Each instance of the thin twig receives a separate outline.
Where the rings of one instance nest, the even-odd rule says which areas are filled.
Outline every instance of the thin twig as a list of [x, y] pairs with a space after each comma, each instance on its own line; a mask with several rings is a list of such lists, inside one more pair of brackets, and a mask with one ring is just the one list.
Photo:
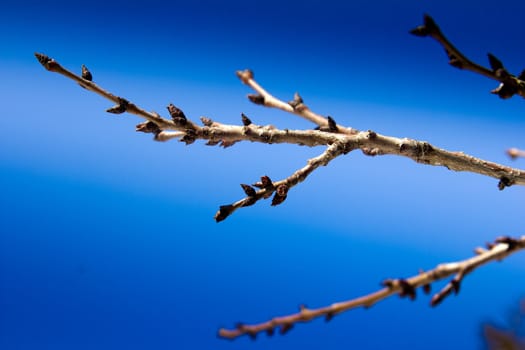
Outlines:
[[443, 46], [449, 58], [449, 64], [457, 68], [471, 71], [502, 83], [497, 88], [491, 91], [493, 93], [504, 99], [512, 97], [515, 93], [525, 98], [525, 70], [520, 73], [517, 77], [509, 73], [505, 68], [500, 60], [493, 55], [489, 53], [488, 56], [490, 68], [485, 67], [470, 60], [449, 41], [442, 32], [434, 20], [429, 15], [424, 14], [424, 24], [410, 31], [411, 34], [423, 37], [430, 36]]
[[333, 143], [320, 155], [314, 158], [309, 159], [306, 166], [298, 170], [285, 179], [273, 183], [268, 176], [263, 176], [259, 182], [252, 185], [261, 189], [257, 191], [249, 185], [241, 184], [246, 196], [246, 197], [232, 204], [221, 206], [215, 215], [215, 220], [219, 222], [225, 219], [239, 208], [253, 205], [259, 200], [269, 198], [273, 193], [272, 207], [281, 204], [286, 198], [289, 190], [296, 185], [303, 181], [316, 169], [320, 166], [326, 166], [332, 160], [338, 156], [349, 152], [350, 150], [340, 143]]
[[498, 179], [498, 186], [500, 190], [513, 185], [525, 185], [525, 171], [494, 163], [459, 152], [453, 152], [438, 148], [424, 141], [380, 135], [373, 131], [359, 131], [337, 125], [331, 117], [324, 118], [311, 112], [307, 107], [299, 108], [303, 100], [296, 96], [295, 103], [286, 103], [272, 96], [255, 81], [250, 71], [237, 72], [243, 82], [256, 90], [264, 100], [264, 105], [281, 109], [287, 112], [303, 116], [321, 125], [327, 123], [316, 130], [299, 130], [279, 129], [272, 126], [262, 126], [254, 124], [250, 119], [242, 114], [242, 126], [221, 124], [204, 117], [200, 118], [204, 126], [199, 126], [185, 116], [180, 109], [171, 104], [166, 107], [173, 120], [166, 119], [154, 112], [148, 112], [127, 100], [109, 92], [90, 80], [92, 76], [84, 65], [81, 77], [62, 67], [59, 63], [45, 55], [36, 53], [36, 57], [47, 70], [66, 76], [86, 88], [117, 104], [107, 112], [119, 114], [129, 112], [147, 120], [137, 125], [136, 131], [154, 134], [157, 141], [177, 139], [189, 145], [199, 139], [208, 141], [207, 145], [219, 145], [227, 147], [241, 141], [249, 141], [269, 144], [276, 143], [285, 143], [310, 146], [328, 146], [327, 150], [321, 156], [311, 159], [306, 167], [299, 170], [286, 179], [276, 182], [273, 187], [259, 189], [254, 195], [249, 189], [246, 197], [232, 204], [222, 206], [215, 216], [217, 221], [223, 220], [237, 209], [251, 205], [260, 199], [270, 197], [278, 187], [283, 191], [284, 187], [279, 185], [286, 185], [288, 189], [304, 179], [323, 162], [327, 162], [338, 156], [360, 148], [365, 155], [374, 156], [390, 154], [407, 157], [419, 163], [437, 166], [444, 166], [451, 170], [472, 172]]
[[273, 335], [277, 329], [282, 335], [290, 330], [295, 324], [307, 322], [320, 317], [330, 320], [336, 315], [354, 308], [363, 307], [367, 308], [384, 299], [396, 294], [415, 300], [417, 288], [422, 288], [427, 294], [430, 290], [429, 286], [433, 283], [453, 275], [456, 275], [447, 285], [434, 295], [431, 301], [431, 306], [435, 306], [442, 302], [445, 298], [453, 292], [457, 295], [461, 283], [465, 277], [479, 267], [489, 262], [500, 261], [512, 254], [525, 249], [525, 235], [518, 238], [500, 237], [486, 249], [472, 257], [461, 261], [436, 265], [434, 269], [418, 274], [406, 279], [389, 279], [382, 282], [383, 288], [372, 293], [353, 299], [336, 303], [331, 305], [315, 309], [310, 309], [302, 306], [297, 313], [279, 317], [257, 324], [238, 324], [235, 328], [229, 329], [222, 328], [218, 332], [218, 337], [233, 339], [245, 335], [255, 337], [258, 333], [265, 332], [269, 335]]

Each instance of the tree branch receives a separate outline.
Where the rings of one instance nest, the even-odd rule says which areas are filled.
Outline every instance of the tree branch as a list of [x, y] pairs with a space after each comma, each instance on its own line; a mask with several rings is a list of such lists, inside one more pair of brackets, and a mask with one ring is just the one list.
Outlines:
[[284, 200], [289, 189], [301, 182], [316, 169], [337, 157], [359, 148], [367, 156], [394, 155], [408, 157], [421, 164], [444, 166], [450, 170], [476, 173], [498, 179], [498, 186], [500, 190], [513, 185], [525, 185], [525, 171], [494, 163], [459, 152], [453, 152], [438, 148], [425, 141], [385, 136], [372, 131], [360, 131], [338, 125], [331, 117], [323, 117], [312, 112], [297, 94], [292, 102], [286, 103], [272, 96], [255, 81], [252, 72], [248, 70], [237, 73], [241, 80], [259, 93], [258, 98], [249, 97], [253, 102], [272, 107], [307, 118], [319, 125], [318, 130], [299, 130], [279, 129], [272, 126], [262, 126], [253, 124], [249, 118], [242, 114], [242, 125], [228, 125], [216, 122], [206, 117], [201, 117], [202, 127], [198, 125], [186, 117], [182, 110], [170, 103], [167, 108], [172, 120], [164, 118], [155, 112], [148, 112], [122, 97], [112, 94], [93, 82], [91, 73], [83, 64], [81, 77], [64, 68], [56, 61], [43, 54], [35, 53], [36, 58], [48, 70], [62, 75], [73, 80], [84, 88], [96, 93], [115, 103], [107, 112], [117, 114], [129, 112], [147, 120], [137, 125], [136, 130], [141, 132], [154, 134], [156, 141], [167, 141], [176, 138], [188, 145], [199, 139], [206, 140], [208, 145], [231, 146], [240, 141], [249, 141], [269, 144], [276, 143], [285, 143], [310, 146], [327, 146], [326, 152], [309, 160], [307, 165], [287, 178], [274, 183], [267, 177], [268, 185], [260, 184], [258, 191], [247, 185], [243, 185], [246, 197], [232, 204], [221, 206], [215, 217], [217, 222], [222, 221], [237, 209], [252, 205], [262, 198], [267, 198], [274, 194], [272, 205], [280, 204]]
[[227, 329], [223, 328], [218, 331], [218, 336], [223, 338], [232, 339], [245, 335], [255, 338], [258, 333], [265, 332], [269, 335], [273, 335], [277, 329], [281, 334], [287, 333], [296, 323], [308, 322], [316, 318], [323, 317], [328, 321], [340, 313], [359, 307], [367, 308], [384, 299], [396, 294], [402, 297], [408, 297], [414, 301], [416, 294], [416, 290], [421, 287], [427, 295], [430, 291], [430, 285], [433, 283], [453, 275], [455, 276], [439, 292], [435, 293], [431, 300], [430, 305], [435, 306], [442, 302], [448, 295], [459, 293], [460, 286], [465, 277], [479, 267], [490, 262], [503, 260], [510, 255], [519, 251], [525, 249], [525, 235], [518, 238], [506, 237], [499, 237], [495, 242], [488, 245], [487, 249], [479, 248], [475, 250], [476, 255], [465, 260], [437, 265], [434, 269], [418, 274], [406, 279], [388, 279], [382, 282], [383, 288], [369, 294], [353, 299], [336, 303], [316, 309], [310, 309], [301, 305], [299, 312], [285, 316], [277, 317], [262, 323], [250, 325], [246, 324], [238, 324], [234, 329]]
[[488, 53], [490, 68], [487, 68], [474, 62], [469, 59], [462, 53], [447, 39], [430, 15], [424, 14], [424, 24], [410, 31], [411, 34], [418, 36], [425, 37], [429, 36], [442, 45], [449, 58], [449, 64], [456, 68], [468, 70], [500, 82], [500, 85], [490, 93], [496, 94], [503, 99], [509, 98], [516, 94], [525, 98], [525, 69], [517, 77], [511, 74], [506, 70], [501, 61], [492, 54]]

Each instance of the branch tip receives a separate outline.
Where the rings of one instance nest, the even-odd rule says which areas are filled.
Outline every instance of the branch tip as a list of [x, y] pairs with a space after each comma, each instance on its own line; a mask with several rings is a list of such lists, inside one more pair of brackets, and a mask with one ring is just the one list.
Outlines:
[[236, 71], [236, 74], [243, 84], [248, 84], [248, 82], [254, 78], [254, 76], [253, 71], [249, 69], [244, 69], [246, 70], [240, 70]]
[[230, 215], [232, 214], [235, 209], [233, 205], [223, 205], [222, 207], [221, 205], [214, 217], [214, 218], [216, 222], [220, 222], [224, 220]]
[[88, 81], [92, 81], [93, 77], [92, 78], [92, 74], [84, 64], [82, 64], [81, 69], [81, 74], [82, 78]]
[[211, 127], [213, 123], [213, 120], [209, 118], [202, 116], [201, 115], [200, 119], [203, 125], [209, 127]]

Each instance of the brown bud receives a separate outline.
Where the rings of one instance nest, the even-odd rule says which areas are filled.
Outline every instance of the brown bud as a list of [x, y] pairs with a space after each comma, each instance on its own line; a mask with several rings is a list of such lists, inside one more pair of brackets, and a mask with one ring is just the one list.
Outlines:
[[82, 78], [89, 81], [92, 81], [92, 75], [91, 73], [86, 66], [82, 64], [81, 69]]
[[244, 113], [241, 113], [241, 117], [243, 125], [246, 126], [248, 126], [253, 123], [252, 122]]
[[293, 328], [293, 324], [291, 323], [284, 323], [280, 328], [280, 334], [283, 335], [285, 334]]
[[214, 217], [215, 221], [218, 222], [222, 221], [232, 214], [235, 209], [233, 206], [234, 205], [222, 205], [224, 206], [220, 206], [219, 210], [217, 212]]
[[331, 132], [337, 132], [338, 130], [338, 129], [337, 125], [335, 121], [332, 117], [328, 116], [327, 118], [328, 122], [328, 131]]
[[286, 200], [289, 187], [285, 184], [280, 184], [276, 189], [274, 197], [273, 197], [271, 205], [276, 206], [282, 203]]
[[158, 125], [151, 121], [147, 121], [136, 125], [136, 132], [152, 133], [156, 134], [160, 132], [161, 131]]
[[255, 104], [260, 105], [264, 105], [265, 103], [265, 101], [264, 96], [263, 96], [259, 94], [248, 94], [247, 96], [250, 101]]
[[182, 110], [170, 103], [167, 107], [169, 113], [175, 123], [180, 126], [184, 126], [187, 122], [187, 119], [185, 115]]
[[243, 189], [246, 195], [250, 197], [254, 197], [256, 196], [256, 192], [254, 188], [246, 184], [241, 184], [241, 186]]
[[288, 102], [288, 103], [294, 110], [298, 108], [299, 106], [303, 104], [304, 101], [303, 100], [301, 96], [296, 92], [294, 95], [294, 96], [293, 100]]
[[114, 114], [121, 114], [125, 112], [126, 112], [129, 103], [126, 99], [118, 97], [118, 104], [106, 110], [106, 112]]

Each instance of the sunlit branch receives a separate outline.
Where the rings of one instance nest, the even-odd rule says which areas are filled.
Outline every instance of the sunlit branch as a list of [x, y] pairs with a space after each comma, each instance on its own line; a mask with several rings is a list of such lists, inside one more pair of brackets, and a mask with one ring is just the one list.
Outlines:
[[329, 148], [320, 156], [311, 159], [306, 167], [297, 171], [288, 178], [274, 183], [270, 181], [272, 186], [261, 188], [253, 193], [248, 187], [244, 187], [247, 197], [232, 204], [221, 207], [215, 216], [217, 221], [221, 221], [239, 208], [249, 206], [261, 199], [275, 194], [282, 201], [272, 201], [273, 205], [281, 203], [287, 197], [282, 193], [303, 180], [322, 163], [326, 163], [336, 157], [355, 149], [360, 149], [365, 155], [376, 156], [389, 154], [407, 157], [421, 164], [444, 166], [451, 170], [472, 172], [498, 179], [498, 186], [500, 190], [513, 185], [525, 185], [525, 171], [494, 163], [459, 152], [453, 152], [438, 148], [425, 141], [385, 136], [372, 131], [361, 131], [337, 125], [331, 117], [323, 117], [312, 112], [305, 105], [297, 93], [293, 101], [286, 103], [272, 96], [255, 81], [252, 72], [247, 70], [237, 73], [243, 82], [259, 93], [258, 97], [250, 100], [262, 99], [261, 104], [305, 117], [319, 125], [318, 130], [292, 130], [254, 124], [248, 117], [242, 114], [242, 125], [229, 125], [220, 123], [201, 116], [202, 127], [187, 118], [182, 110], [172, 104], [166, 106], [172, 120], [164, 118], [155, 112], [148, 112], [122, 97], [112, 94], [92, 81], [93, 77], [90, 71], [83, 64], [81, 77], [64, 68], [56, 61], [43, 54], [36, 53], [37, 60], [49, 71], [58, 73], [76, 82], [85, 88], [98, 94], [115, 103], [107, 112], [117, 114], [129, 112], [147, 120], [137, 125], [136, 130], [145, 133], [152, 133], [156, 141], [167, 141], [175, 138], [189, 145], [197, 140], [204, 140], [210, 145], [231, 146], [241, 141], [249, 141], [269, 144], [284, 143], [311, 146], [324, 146]]

